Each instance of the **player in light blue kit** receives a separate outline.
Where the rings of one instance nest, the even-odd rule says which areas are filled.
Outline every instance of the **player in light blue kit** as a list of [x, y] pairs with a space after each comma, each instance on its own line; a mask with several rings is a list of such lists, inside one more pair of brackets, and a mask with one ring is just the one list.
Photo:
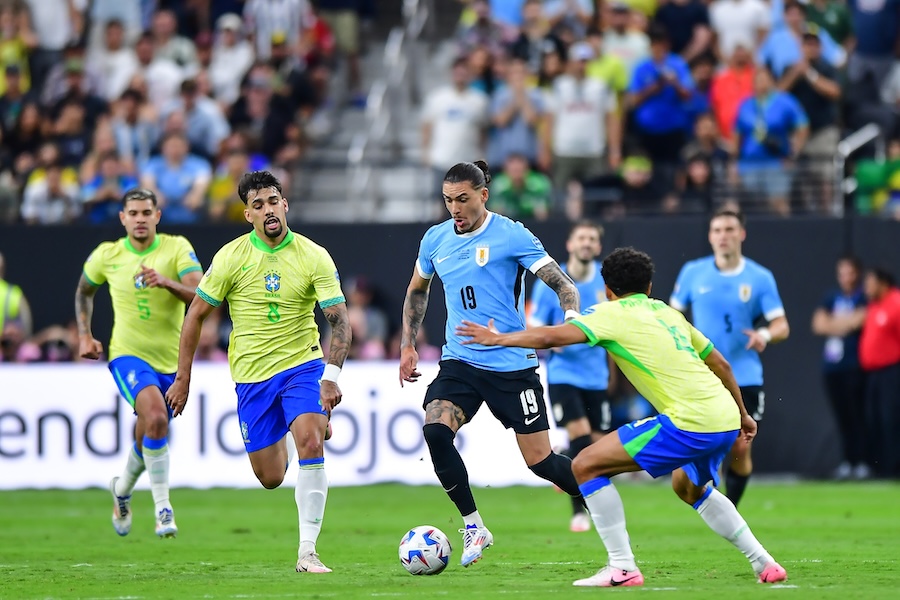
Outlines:
[[[746, 237], [745, 219], [742, 214], [726, 210], [715, 213], [710, 222], [709, 239], [714, 255], [692, 261], [684, 265], [678, 277], [670, 302], [671, 306], [683, 312], [690, 308], [694, 326], [708, 337], [731, 365], [749, 414], [758, 422], [762, 420], [765, 409], [765, 395], [763, 389], [763, 369], [759, 355], [770, 344], [784, 341], [789, 336], [789, 326], [774, 277], [769, 270], [742, 255], [741, 246]], [[752, 470], [750, 442], [738, 438], [726, 464], [726, 494], [736, 506], [742, 497]]]
[[423, 432], [439, 480], [464, 519], [462, 565], [467, 566], [477, 561], [494, 540], [477, 510], [469, 484], [466, 468], [453, 442], [458, 428], [472, 419], [483, 402], [505, 427], [514, 429], [523, 458], [536, 475], [550, 481], [574, 497], [581, 497], [569, 458], [552, 452], [548, 434], [549, 424], [540, 380], [536, 372], [538, 361], [535, 349], [497, 348], [463, 344], [454, 332], [463, 320], [494, 320], [499, 331], [524, 331], [524, 280], [526, 271], [532, 272], [556, 292], [559, 304], [569, 319], [578, 316], [579, 298], [575, 285], [543, 248], [542, 242], [521, 224], [486, 210], [490, 177], [486, 162], [456, 164], [445, 174], [442, 191], [443, 200], [452, 218], [429, 229], [423, 238], [403, 308], [400, 374], [400, 383], [418, 381], [416, 337], [426, 311], [431, 281], [436, 273], [442, 279], [448, 316], [439, 374], [427, 389], [424, 404], [426, 416]]
[[[603, 348], [583, 344], [554, 349], [549, 355], [547, 365], [548, 395], [554, 418], [558, 426], [567, 429], [569, 447], [565, 454], [573, 460], [579, 453], [612, 429], [612, 412], [607, 391], [609, 379], [608, 355]], [[566, 244], [569, 259], [562, 268], [574, 281], [581, 299], [590, 304], [606, 301], [605, 284], [600, 272], [600, 265], [596, 260], [602, 250], [602, 227], [589, 221], [582, 221], [575, 224], [570, 231]], [[556, 294], [542, 282], [536, 282], [532, 295], [528, 323], [532, 327], [562, 324], [566, 319]], [[591, 520], [580, 498], [572, 497], [572, 513], [570, 531], [585, 532], [591, 530]]]

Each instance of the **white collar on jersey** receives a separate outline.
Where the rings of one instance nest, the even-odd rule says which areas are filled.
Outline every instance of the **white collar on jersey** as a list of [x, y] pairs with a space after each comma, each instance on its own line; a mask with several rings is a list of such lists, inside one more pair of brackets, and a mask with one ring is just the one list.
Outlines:
[[[721, 275], [730, 277], [739, 275], [744, 271], [746, 264], [746, 260], [742, 256], [738, 264], [734, 269], [726, 270], [719, 269], [716, 267]], [[714, 263], [715, 265], [715, 258]]]
[[[490, 211], [486, 211], [487, 213], [485, 219], [480, 227], [472, 231], [464, 233], [456, 233], [457, 236], [461, 238], [468, 238], [475, 237], [483, 233], [486, 229], [490, 222], [492, 218], [493, 213]], [[455, 233], [455, 227], [454, 230]]]

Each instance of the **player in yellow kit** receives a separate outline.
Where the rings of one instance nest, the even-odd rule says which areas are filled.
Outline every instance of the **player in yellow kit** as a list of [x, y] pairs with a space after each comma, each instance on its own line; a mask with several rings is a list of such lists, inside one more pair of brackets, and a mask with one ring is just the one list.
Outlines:
[[533, 348], [550, 348], [587, 343], [604, 347], [636, 389], [654, 405], [660, 415], [628, 424], [581, 451], [572, 467], [597, 530], [608, 552], [608, 563], [592, 577], [576, 581], [573, 585], [607, 587], [643, 585], [645, 579], [636, 565], [626, 528], [622, 500], [609, 478], [620, 473], [643, 470], [656, 477], [672, 473], [672, 484], [677, 496], [694, 507], [711, 529], [735, 545], [749, 560], [761, 583], [786, 581], [786, 571], [762, 548], [733, 504], [717, 490], [719, 466], [739, 434], [749, 441], [756, 434], [756, 423], [747, 413], [729, 364], [704, 335], [687, 322], [683, 315], [663, 302], [649, 298], [654, 267], [650, 256], [630, 248], [619, 248], [603, 261], [602, 273], [609, 302], [592, 306], [581, 316], [554, 327], [540, 327], [514, 333], [498, 333], [491, 323], [486, 327], [466, 322], [456, 330], [459, 335], [470, 338], [465, 343]]
[[[176, 416], [182, 412], [188, 397], [192, 360], [196, 350], [203, 320], [226, 299], [233, 324], [228, 353], [232, 377], [236, 384], [240, 430], [255, 474], [262, 485], [271, 490], [283, 482], [288, 456], [284, 435], [290, 430], [298, 450], [300, 470], [294, 494], [299, 514], [300, 542], [296, 567], [297, 572], [326, 573], [332, 571], [320, 561], [315, 547], [323, 519], [328, 486], [324, 468], [323, 441], [331, 411], [342, 399], [337, 379], [349, 349], [351, 336], [345, 301], [334, 262], [326, 250], [287, 228], [288, 205], [278, 180], [266, 170], [244, 174], [237, 189], [245, 206], [245, 217], [254, 229], [220, 248], [198, 287], [197, 296], [188, 310], [180, 343], [177, 376], [166, 397]], [[333, 328], [328, 363], [324, 364], [313, 310], [317, 302]]]
[[186, 305], [192, 301], [202, 273], [202, 268], [190, 243], [184, 237], [156, 233], [161, 214], [153, 191], [135, 188], [123, 196], [120, 220], [128, 235], [115, 241], [101, 243], [86, 260], [76, 294], [76, 317], [79, 334], [79, 351], [81, 358], [97, 360], [102, 352], [102, 344], [90, 333], [94, 294], [101, 284], [108, 283], [114, 314], [114, 322], [109, 351], [109, 368], [120, 391], [137, 415], [135, 441], [122, 476], [111, 479], [110, 490], [114, 498], [113, 525], [119, 535], [127, 535], [131, 529], [132, 516], [130, 504], [132, 491], [137, 480], [146, 467], [149, 475], [156, 516], [156, 533], [161, 537], [174, 537], [177, 531], [169, 495], [169, 454], [167, 440], [170, 415], [163, 396], [174, 379], [178, 356], [177, 349]]

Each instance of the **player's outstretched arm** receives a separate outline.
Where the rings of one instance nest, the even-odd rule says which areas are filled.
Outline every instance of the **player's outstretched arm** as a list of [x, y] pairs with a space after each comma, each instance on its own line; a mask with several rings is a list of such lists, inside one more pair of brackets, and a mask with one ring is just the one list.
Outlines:
[[405, 382], [416, 382], [421, 374], [416, 370], [418, 359], [416, 348], [416, 340], [426, 312], [430, 291], [431, 279], [423, 278], [415, 268], [412, 276], [403, 305], [399, 376], [401, 385]]
[[175, 381], [166, 393], [166, 401], [173, 411], [173, 416], [177, 416], [182, 413], [188, 397], [193, 359], [198, 345], [203, 322], [216, 307], [197, 296], [191, 303], [185, 316], [180, 338], [178, 364]]
[[[332, 332], [328, 360], [328, 364], [331, 368], [327, 367], [321, 382], [320, 393], [323, 408], [330, 414], [333, 409], [342, 400], [342, 394], [336, 380], [336, 373], [339, 373], [348, 355], [352, 339], [352, 335], [346, 303], [342, 302], [323, 309], [323, 313], [331, 326]], [[329, 377], [329, 371], [334, 371], [334, 375]]]
[[741, 415], [742, 433], [746, 441], [749, 441], [755, 437], [757, 427], [754, 419], [749, 415], [743, 402], [741, 393], [730, 364], [718, 350], [714, 348], [707, 356], [704, 361], [709, 368], [722, 382], [734, 398], [735, 402], [739, 409]]
[[502, 334], [495, 329], [492, 318], [486, 327], [464, 320], [456, 329], [456, 334], [470, 339], [462, 342], [464, 345], [479, 344], [486, 346], [502, 346], [541, 349], [546, 349], [584, 343], [589, 341], [585, 332], [575, 325], [570, 323], [553, 326], [545, 326], [514, 332]]
[[560, 306], [566, 312], [571, 310], [576, 313], [580, 313], [580, 299], [576, 286], [572, 280], [560, 267], [554, 260], [540, 269], [534, 274], [552, 288], [559, 298]]
[[86, 277], [82, 272], [75, 294], [75, 309], [77, 326], [79, 337], [79, 357], [94, 360], [98, 359], [103, 350], [101, 342], [93, 338], [91, 327], [94, 297], [97, 288], [88, 281]]

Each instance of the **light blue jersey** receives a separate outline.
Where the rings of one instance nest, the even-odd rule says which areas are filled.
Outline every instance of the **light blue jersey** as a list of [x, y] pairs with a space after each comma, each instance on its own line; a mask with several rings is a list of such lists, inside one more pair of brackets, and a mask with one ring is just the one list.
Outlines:
[[527, 369], [538, 366], [536, 352], [532, 349], [463, 345], [455, 330], [462, 320], [483, 324], [494, 318], [496, 328], [503, 333], [524, 330], [524, 279], [526, 270], [536, 273], [542, 267], [553, 262], [538, 238], [520, 223], [489, 211], [484, 222], [477, 230], [462, 234], [456, 233], [452, 219], [431, 227], [422, 239], [416, 266], [420, 276], [429, 280], [436, 272], [443, 284], [448, 318], [445, 331], [445, 343], [442, 349], [442, 360], [457, 360], [474, 367], [490, 371], [507, 372]]
[[[606, 351], [600, 346], [591, 347], [587, 344], [576, 344], [553, 350], [549, 355], [547, 370], [549, 384], [565, 384], [587, 390], [606, 390], [608, 386], [609, 371]], [[558, 297], [554, 291], [542, 281], [537, 281], [533, 290], [529, 315], [530, 326], [557, 325], [564, 322], [564, 312], [560, 306]], [[575, 282], [581, 301], [581, 305], [586, 307], [606, 301], [604, 282], [600, 273], [600, 263], [593, 262], [588, 280]]]
[[690, 307], [694, 326], [707, 336], [730, 363], [739, 386], [761, 386], [763, 382], [763, 372], [759, 354], [754, 350], [745, 349], [749, 340], [744, 330], [756, 328], [758, 319], [770, 320], [786, 315], [772, 272], [748, 258], [742, 258], [739, 266], [734, 271], [722, 272], [716, 267], [714, 257], [710, 256], [686, 263], [679, 274], [670, 302], [671, 307], [683, 311]]

